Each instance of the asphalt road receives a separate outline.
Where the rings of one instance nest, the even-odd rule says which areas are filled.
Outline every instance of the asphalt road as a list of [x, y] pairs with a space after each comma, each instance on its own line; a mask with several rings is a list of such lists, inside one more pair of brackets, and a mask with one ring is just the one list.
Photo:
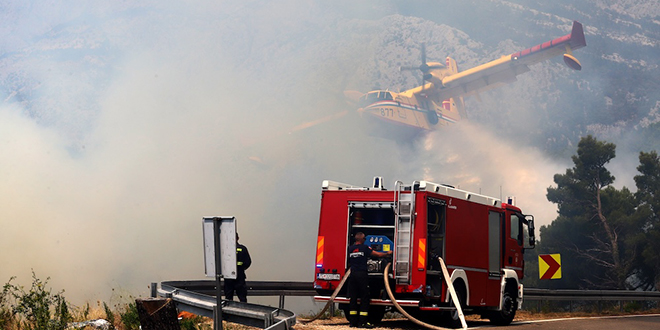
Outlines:
[[[619, 330], [641, 330], [660, 329], [660, 314], [654, 314], [652, 315], [614, 316], [602, 317], [569, 318], [549, 320], [517, 321], [508, 326], [496, 326], [492, 325], [487, 321], [467, 321], [469, 329], [515, 330]], [[332, 320], [320, 320], [310, 324], [299, 323], [294, 326], [294, 329], [301, 330], [353, 330], [343, 318], [336, 318]], [[420, 330], [425, 329], [408, 320], [404, 319], [384, 319], [375, 330]]]
[[523, 330], [547, 330], [551, 329], [556, 330], [601, 330], [605, 329], [628, 330], [639, 330], [660, 329], [660, 315], [655, 314], [653, 315], [643, 315], [621, 316], [603, 317], [581, 318], [564, 319], [531, 321], [523, 321], [515, 322], [508, 326], [504, 327], [495, 327], [485, 324], [478, 324], [479, 322], [468, 323], [469, 329], [478, 328], [508, 329]]

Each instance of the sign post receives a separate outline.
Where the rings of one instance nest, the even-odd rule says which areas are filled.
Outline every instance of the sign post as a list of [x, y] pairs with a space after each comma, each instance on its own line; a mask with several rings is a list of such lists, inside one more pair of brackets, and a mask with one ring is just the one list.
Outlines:
[[215, 277], [216, 281], [216, 305], [214, 311], [214, 330], [222, 330], [222, 278], [235, 279], [237, 274], [236, 251], [236, 222], [234, 217], [203, 217], [203, 224], [205, 271], [207, 277]]

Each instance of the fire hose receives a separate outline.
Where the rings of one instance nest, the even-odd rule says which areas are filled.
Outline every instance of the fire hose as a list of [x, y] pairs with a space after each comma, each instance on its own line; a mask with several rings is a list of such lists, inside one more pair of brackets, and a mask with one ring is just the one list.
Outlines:
[[[390, 287], [388, 275], [391, 262], [389, 262], [386, 266], [383, 273], [384, 283], [385, 288], [390, 299], [398, 311], [412, 322], [423, 327], [434, 330], [446, 330], [447, 328], [440, 327], [426, 323], [415, 318], [405, 311], [398, 303], [394, 296]], [[467, 327], [459, 301], [450, 280], [446, 267], [442, 258], [438, 258], [442, 267], [444, 277], [451, 294], [454, 304], [456, 307], [463, 329], [467, 329]], [[298, 319], [303, 323], [309, 323], [315, 321], [325, 313], [331, 304], [333, 304], [336, 297], [350, 275], [351, 269], [348, 270], [331, 296], [329, 300], [321, 311], [311, 319]]]
[[351, 271], [350, 267], [331, 296], [329, 300], [321, 311], [311, 319], [298, 319], [303, 323], [309, 323], [314, 321], [321, 317], [327, 310], [329, 307], [334, 301], [334, 300], [345, 283], [349, 276], [351, 272]]
[[[390, 299], [397, 310], [407, 318], [414, 323], [418, 325], [429, 329], [440, 330], [446, 330], [447, 328], [440, 327], [430, 324], [426, 323], [415, 318], [405, 311], [399, 304], [394, 297], [391, 289], [389, 283], [388, 273], [391, 265], [391, 261], [385, 268], [383, 275], [385, 288]], [[467, 329], [463, 314], [455, 292], [451, 283], [442, 258], [439, 258], [440, 262], [442, 266], [445, 279], [452, 294], [452, 298], [455, 306], [456, 306], [463, 329]]]

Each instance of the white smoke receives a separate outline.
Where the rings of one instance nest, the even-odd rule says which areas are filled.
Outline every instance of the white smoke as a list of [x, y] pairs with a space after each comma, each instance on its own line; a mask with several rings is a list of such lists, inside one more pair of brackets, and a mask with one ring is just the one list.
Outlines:
[[435, 182], [450, 184], [458, 188], [501, 199], [505, 202], [507, 197], [516, 197], [517, 204], [525, 213], [535, 215], [537, 226], [546, 225], [555, 219], [557, 214], [557, 207], [545, 198], [547, 188], [554, 184], [553, 179], [555, 173], [564, 173], [566, 166], [546, 157], [536, 148], [524, 146], [519, 146], [501, 137], [482, 125], [463, 120], [459, 124], [431, 133], [423, 142], [424, 155], [420, 156], [424, 179]]
[[[356, 63], [371, 50], [361, 45], [388, 20], [377, 22], [346, 19], [313, 2], [289, 1], [284, 5], [266, 2], [233, 3], [196, 1], [184, 4], [157, 1], [150, 4], [113, 3], [86, 5], [71, 0], [44, 7], [16, 1], [6, 8], [12, 28], [0, 31], [10, 55], [0, 59], [0, 76], [19, 75], [0, 105], [0, 264], [0, 281], [17, 275], [20, 283], [28, 283], [32, 268], [40, 278], [51, 277], [51, 285], [76, 303], [108, 298], [117, 287], [137, 295], [146, 294], [148, 283], [167, 280], [203, 278], [201, 217], [213, 215], [236, 215], [241, 240], [250, 250], [255, 265], [247, 272], [249, 280], [312, 280], [321, 183], [325, 179], [369, 186], [372, 176], [384, 176], [386, 183], [426, 179], [497, 197], [515, 195], [522, 210], [535, 215], [540, 225], [551, 222], [556, 208], [545, 199], [545, 189], [552, 184], [552, 175], [565, 170], [532, 148], [513, 146], [485, 128], [464, 122], [428, 135], [424, 145], [411, 149], [409, 144], [369, 137], [350, 117], [287, 135], [293, 126], [345, 110], [335, 97], [352, 81], [372, 81], [370, 76], [354, 78]], [[31, 103], [18, 97], [23, 94], [36, 98]], [[424, 32], [434, 25], [424, 21]], [[355, 86], [363, 91], [373, 86]]]

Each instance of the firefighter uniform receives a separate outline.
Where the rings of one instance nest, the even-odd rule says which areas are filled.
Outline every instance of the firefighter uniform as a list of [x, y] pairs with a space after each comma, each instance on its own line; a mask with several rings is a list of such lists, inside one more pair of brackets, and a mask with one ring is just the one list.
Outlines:
[[237, 243], [236, 251], [237, 255], [237, 279], [225, 279], [224, 284], [224, 288], [225, 298], [228, 300], [233, 300], [234, 292], [235, 292], [240, 302], [247, 302], [247, 291], [245, 270], [249, 268], [251, 264], [251, 258], [247, 248], [243, 245]]
[[[368, 313], [370, 302], [369, 288], [367, 266], [367, 260], [372, 252], [372, 248], [364, 244], [355, 244], [350, 246], [348, 250], [349, 264], [351, 271], [348, 288], [350, 295], [350, 303], [349, 308], [350, 312], [349, 319], [351, 327], [359, 326], [364, 327], [371, 326], [368, 322]], [[359, 310], [359, 317], [358, 314], [358, 298], [360, 299]]]

